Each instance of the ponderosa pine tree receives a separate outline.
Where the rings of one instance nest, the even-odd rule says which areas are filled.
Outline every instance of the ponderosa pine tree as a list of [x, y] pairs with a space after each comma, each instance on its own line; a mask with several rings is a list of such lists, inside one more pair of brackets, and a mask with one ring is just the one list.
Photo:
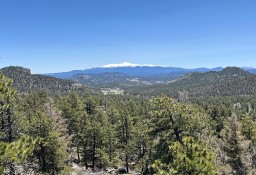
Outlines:
[[102, 145], [100, 149], [98, 149], [99, 155], [100, 153], [101, 158], [100, 158], [103, 165], [104, 166], [118, 167], [117, 166], [119, 161], [118, 154], [118, 137], [116, 121], [117, 121], [119, 113], [118, 112], [118, 111], [112, 108], [109, 109], [108, 108], [106, 113], [103, 112], [102, 114], [103, 116], [102, 120], [103, 122], [101, 126], [102, 126]]
[[169, 175], [173, 174], [178, 175], [217, 175], [215, 161], [215, 155], [213, 151], [206, 146], [200, 141], [192, 137], [183, 137], [182, 142], [176, 141], [172, 143], [169, 147], [169, 151], [171, 155], [171, 161], [169, 164], [163, 163], [159, 160], [158, 160], [153, 164], [153, 168], [156, 170], [155, 174], [162, 175]]
[[[82, 140], [80, 133], [81, 132], [85, 133], [86, 132], [85, 128], [86, 122], [87, 124], [86, 117], [83, 107], [82, 102], [79, 98], [78, 95], [73, 92], [66, 97], [61, 101], [60, 108], [62, 112], [61, 115], [66, 121], [67, 123], [69, 135], [72, 137], [71, 140], [72, 144], [71, 147], [76, 147], [77, 156], [78, 162], [81, 162], [81, 153], [80, 155], [81, 149], [81, 145], [86, 146], [84, 145], [88, 142], [84, 140]], [[87, 166], [87, 160], [84, 151], [84, 161]]]
[[[2, 136], [1, 140], [2, 140], [9, 143], [13, 142], [15, 138], [14, 137], [14, 133], [15, 119], [13, 114], [13, 110], [14, 106], [13, 101], [15, 93], [15, 90], [11, 87], [12, 83], [12, 80], [7, 78], [7, 77], [0, 75], [0, 88], [1, 94], [0, 92], [1, 108], [1, 130]], [[13, 163], [11, 163], [9, 164], [10, 174], [15, 174], [15, 168]]]
[[[172, 167], [174, 164], [175, 157], [171, 153], [169, 149], [169, 145], [185, 145], [184, 141], [185, 137], [189, 136], [198, 140], [202, 140], [208, 137], [211, 130], [211, 118], [200, 109], [187, 104], [177, 103], [173, 99], [166, 97], [160, 97], [152, 100], [151, 105], [151, 124], [153, 129], [151, 132], [151, 136], [156, 142], [154, 155], [153, 160], [162, 162], [160, 163]], [[176, 158], [179, 159], [179, 157]]]
[[228, 157], [227, 161], [230, 166], [232, 167], [233, 171], [231, 173], [239, 175], [243, 175], [246, 174], [246, 168], [242, 161], [241, 154], [242, 154], [241, 141], [240, 128], [240, 124], [235, 114], [231, 114], [233, 115], [229, 118], [228, 119], [226, 123], [225, 128], [222, 132], [223, 136], [223, 140], [225, 144], [224, 149]]
[[125, 163], [126, 171], [129, 172], [129, 161], [130, 157], [133, 153], [134, 149], [133, 148], [131, 131], [132, 129], [132, 120], [131, 116], [128, 111], [124, 110], [125, 111], [120, 111], [119, 115], [118, 124], [118, 136], [120, 140], [119, 139], [119, 144], [122, 154], [122, 159]]
[[29, 155], [30, 156], [35, 146], [39, 140], [35, 138], [33, 139], [24, 135], [18, 139], [18, 135], [22, 133], [18, 133], [17, 124], [18, 126], [17, 115], [17, 110], [14, 115], [14, 109], [17, 105], [15, 104], [15, 100], [14, 96], [16, 91], [12, 87], [12, 81], [4, 76], [0, 75], [0, 116], [1, 120], [0, 139], [0, 174], [3, 174], [4, 170], [10, 174], [15, 174], [15, 163], [24, 163]]
[[144, 116], [136, 116], [138, 117], [134, 117], [134, 122], [131, 133], [132, 133], [133, 139], [133, 144], [135, 152], [134, 153], [134, 161], [136, 164], [136, 168], [142, 173], [146, 171], [149, 165], [149, 160], [151, 155], [150, 155], [152, 151], [153, 141], [150, 137], [149, 134], [150, 133], [149, 124], [150, 121]]
[[14, 173], [16, 172], [11, 169], [7, 170], [10, 165], [10, 164], [19, 163], [24, 163], [32, 153], [34, 151], [35, 147], [39, 141], [39, 139], [33, 139], [30, 137], [24, 137], [26, 136], [23, 137], [10, 143], [8, 143], [0, 141], [0, 174], [4, 174], [4, 171], [9, 173], [10, 174], [16, 174]]
[[67, 156], [65, 151], [61, 145], [62, 144], [59, 138], [59, 133], [54, 130], [53, 120], [51, 116], [47, 116], [46, 111], [47, 102], [49, 98], [46, 93], [42, 92], [37, 92], [26, 95], [24, 102], [24, 108], [25, 114], [22, 119], [22, 124], [21, 124], [23, 132], [30, 136], [34, 138], [40, 138], [40, 142], [34, 151], [35, 158], [33, 156], [31, 161], [37, 162], [42, 172], [47, 173], [53, 174], [61, 172], [63, 174], [67, 173], [67, 167], [64, 162]]

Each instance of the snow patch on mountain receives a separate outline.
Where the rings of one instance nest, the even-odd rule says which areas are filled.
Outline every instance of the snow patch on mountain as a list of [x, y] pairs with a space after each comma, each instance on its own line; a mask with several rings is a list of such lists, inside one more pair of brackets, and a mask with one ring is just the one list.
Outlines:
[[108, 64], [100, 67], [105, 68], [110, 68], [125, 67], [170, 67], [168, 66], [157, 65], [149, 64], [135, 64], [127, 62], [124, 62], [120, 64]]

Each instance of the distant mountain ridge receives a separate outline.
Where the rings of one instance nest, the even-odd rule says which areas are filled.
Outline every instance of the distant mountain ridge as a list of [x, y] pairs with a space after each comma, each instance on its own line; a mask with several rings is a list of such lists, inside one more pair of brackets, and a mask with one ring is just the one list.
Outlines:
[[[81, 70], [74, 70], [65, 72], [53, 73], [46, 74], [57, 78], [68, 79], [72, 79], [73, 77], [77, 77], [77, 74], [81, 75], [92, 74], [114, 73], [119, 73], [124, 74], [128, 76], [142, 77], [146, 77], [164, 75], [179, 74], [179, 76], [194, 72], [200, 72], [200, 73], [212, 71], [220, 71], [224, 68], [222, 67], [210, 68], [196, 68], [192, 69], [176, 67], [148, 64], [137, 64], [126, 62], [124, 62], [120, 64], [109, 64], [99, 67]], [[256, 68], [250, 67], [242, 67], [242, 69], [252, 73], [256, 74]]]
[[[116, 87], [120, 88], [125, 89], [136, 86], [151, 85], [167, 84], [188, 74], [196, 72], [198, 73], [202, 73], [216, 71], [220, 71], [224, 69], [222, 67], [210, 68], [203, 68], [187, 69], [183, 68], [166, 66], [147, 64], [136, 64], [126, 62], [119, 64], [108, 64], [100, 67], [82, 70], [74, 70], [69, 72], [53, 73], [47, 75], [58, 78], [74, 80], [75, 82], [88, 85], [93, 87], [102, 88], [111, 88]], [[241, 69], [256, 74], [256, 69], [249, 67], [245, 67]]]
[[143, 65], [128, 63], [126, 62], [122, 64], [111, 64], [100, 67], [82, 70], [72, 70], [74, 71], [55, 73], [50, 73], [46, 75], [52, 76], [57, 78], [68, 79], [72, 78], [78, 74], [82, 75], [83, 74], [92, 74], [113, 73], [121, 73], [129, 76], [146, 77], [154, 76], [159, 75], [165, 75], [179, 72], [179, 74], [184, 75], [188, 73], [195, 72], [219, 71], [223, 69], [222, 67], [218, 67], [210, 69], [208, 68], [202, 68], [188, 69], [176, 67], [171, 67], [156, 65]]
[[244, 95], [256, 95], [256, 75], [237, 67], [228, 67], [220, 71], [211, 71], [203, 73], [195, 72], [182, 77], [166, 85], [156, 85], [145, 87], [133, 87], [127, 90], [127, 94], [134, 94], [146, 96], [154, 96], [162, 94], [177, 96], [180, 92], [183, 93], [185, 92], [188, 96], [221, 96]]
[[72, 91], [76, 91], [80, 93], [91, 93], [91, 89], [85, 85], [77, 84], [74, 81], [61, 79], [44, 75], [36, 74], [31, 74], [30, 70], [26, 68], [15, 66], [9, 66], [11, 67], [7, 67], [0, 69], [0, 73], [13, 80], [13, 87], [17, 89], [19, 92], [23, 92], [26, 93], [40, 90], [44, 90], [50, 94], [58, 95], [67, 94]]

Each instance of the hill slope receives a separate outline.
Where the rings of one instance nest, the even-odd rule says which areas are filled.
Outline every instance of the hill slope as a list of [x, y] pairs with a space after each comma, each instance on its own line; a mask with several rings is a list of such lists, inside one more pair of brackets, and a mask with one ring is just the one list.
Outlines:
[[89, 88], [84, 85], [79, 84], [75, 84], [73, 81], [60, 79], [48, 76], [36, 74], [31, 74], [30, 70], [22, 67], [10, 66], [11, 67], [7, 67], [0, 69], [0, 74], [2, 74], [13, 80], [13, 86], [20, 92], [29, 92], [39, 90], [44, 90], [48, 92], [50, 94], [66, 94], [73, 90], [81, 93], [86, 92], [92, 92]]
[[178, 92], [186, 92], [190, 96], [221, 96], [244, 95], [252, 95], [256, 94], [256, 77], [255, 75], [236, 67], [228, 67], [220, 71], [212, 71], [204, 73], [192, 73], [182, 77], [182, 78], [178, 79], [167, 85], [162, 85], [145, 87], [141, 88], [130, 88], [127, 93], [140, 95], [153, 96], [161, 94], [161, 93], [171, 95], [177, 96]]

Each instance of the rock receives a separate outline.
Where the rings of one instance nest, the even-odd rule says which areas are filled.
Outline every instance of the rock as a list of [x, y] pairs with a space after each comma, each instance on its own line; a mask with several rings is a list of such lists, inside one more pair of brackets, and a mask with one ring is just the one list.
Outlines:
[[126, 169], [122, 168], [118, 168], [116, 171], [117, 174], [126, 174], [127, 173]]
[[73, 162], [77, 164], [81, 163], [76, 159], [75, 158]]
[[110, 169], [112, 170], [106, 171], [111, 174], [115, 174], [116, 172], [116, 170], [114, 169]]
[[111, 174], [114, 174], [116, 171], [116, 169], [111, 167], [108, 167], [108, 169], [107, 167], [105, 171]]

